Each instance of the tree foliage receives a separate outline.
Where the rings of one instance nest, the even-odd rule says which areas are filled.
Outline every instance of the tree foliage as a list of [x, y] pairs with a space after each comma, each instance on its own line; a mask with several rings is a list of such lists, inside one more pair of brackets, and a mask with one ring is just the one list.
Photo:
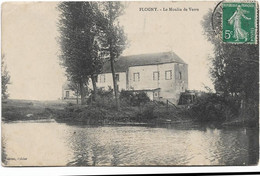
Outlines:
[[124, 13], [124, 7], [121, 2], [112, 1], [114, 2], [109, 1], [111, 2], [100, 2], [99, 5], [100, 13], [98, 13], [98, 26], [101, 32], [100, 37], [100, 41], [102, 48], [102, 49], [110, 61], [111, 67], [112, 76], [113, 80], [113, 84], [115, 96], [116, 101], [117, 109], [119, 109], [119, 100], [117, 86], [117, 82], [115, 74], [116, 71], [114, 67], [114, 63], [115, 61], [120, 55], [126, 47], [127, 45], [127, 39], [122, 26], [120, 26], [118, 18], [119, 17]]
[[140, 106], [147, 103], [151, 101], [147, 94], [144, 92], [140, 92], [126, 91], [122, 90], [120, 94], [120, 99], [128, 104], [132, 106]]
[[85, 87], [88, 82], [88, 79], [99, 73], [102, 67], [102, 58], [100, 52], [99, 42], [97, 41], [98, 37], [98, 29], [96, 23], [96, 19], [97, 4], [90, 2], [61, 2], [58, 6], [59, 11], [61, 12], [59, 22], [60, 39], [61, 53], [60, 57], [61, 65], [65, 68], [67, 76], [70, 80], [80, 85], [80, 89], [81, 99], [82, 104], [86, 103], [85, 102]]
[[8, 84], [10, 84], [10, 76], [4, 61], [5, 57], [4, 53], [1, 57], [2, 61], [1, 59], [1, 80], [2, 92], [1, 96], [2, 94], [2, 99], [7, 99], [9, 95], [8, 92]]
[[76, 95], [76, 101], [78, 105], [78, 98], [80, 95], [80, 86], [77, 82], [69, 81], [68, 85], [69, 89], [73, 91], [74, 95], [75, 97]]
[[221, 18], [217, 18], [217, 16], [222, 16], [221, 12], [217, 15], [212, 13], [212, 10], [210, 10], [204, 17], [202, 21], [202, 25], [204, 29], [205, 35], [210, 42], [214, 45], [214, 56], [211, 58], [212, 64], [210, 71], [212, 78], [216, 91], [221, 91], [225, 93], [225, 95], [239, 96], [246, 100], [253, 99], [257, 102], [258, 100], [258, 90], [259, 68], [258, 55], [259, 51], [258, 46], [260, 45], [242, 44], [237, 44], [223, 43], [221, 39]]
[[66, 70], [67, 77], [72, 81], [78, 83], [80, 86], [81, 101], [84, 105], [85, 95], [84, 83], [88, 83], [88, 79], [91, 78], [94, 90], [94, 95], [96, 95], [97, 88], [96, 87], [96, 80], [97, 74], [99, 74], [102, 68], [104, 62], [104, 58], [109, 58], [111, 65], [116, 100], [118, 100], [117, 85], [115, 77], [114, 62], [119, 56], [125, 48], [126, 38], [122, 27], [119, 25], [118, 18], [123, 12], [124, 8], [120, 2], [61, 2], [58, 7], [58, 8], [61, 13], [59, 23], [60, 34], [61, 54], [60, 56], [61, 60], [61, 64]]

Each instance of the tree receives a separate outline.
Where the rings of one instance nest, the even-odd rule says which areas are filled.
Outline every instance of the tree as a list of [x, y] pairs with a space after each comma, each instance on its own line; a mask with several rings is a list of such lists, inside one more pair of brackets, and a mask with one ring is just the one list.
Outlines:
[[61, 65], [65, 68], [68, 79], [79, 85], [80, 92], [81, 98], [81, 104], [85, 104], [86, 88], [85, 86], [88, 82], [89, 78], [91, 78], [93, 83], [94, 91], [96, 90], [95, 80], [95, 76], [100, 70], [102, 66], [98, 43], [97, 38], [98, 32], [96, 22], [95, 10], [97, 10], [95, 3], [89, 2], [61, 2], [58, 6], [59, 11], [61, 12], [59, 22], [60, 37], [61, 53], [60, 57], [61, 61]]
[[[93, 90], [93, 98], [94, 102], [96, 100], [97, 92], [97, 88], [96, 84], [97, 80], [97, 76], [101, 71], [102, 67], [104, 63], [104, 60], [102, 56], [103, 55], [99, 43], [98, 37], [96, 37], [96, 39], [93, 44], [93, 46], [91, 52], [91, 63], [92, 63], [89, 68], [91, 73], [90, 77], [92, 82]], [[97, 36], [99, 32], [100, 31], [97, 31]]]
[[210, 71], [212, 78], [216, 91], [222, 91], [227, 96], [235, 96], [238, 100], [241, 99], [245, 104], [245, 108], [249, 102], [255, 102], [252, 104], [258, 104], [259, 86], [259, 60], [258, 62], [259, 45], [244, 44], [240, 44], [236, 45], [228, 43], [223, 43], [221, 39], [221, 15], [222, 17], [221, 10], [215, 10], [213, 14], [211, 9], [204, 17], [202, 21], [202, 25], [204, 29], [205, 35], [209, 41], [213, 44], [214, 48], [214, 56], [211, 58], [212, 64]]
[[121, 108], [120, 107], [118, 95], [117, 84], [114, 65], [115, 60], [117, 59], [126, 47], [126, 36], [123, 29], [119, 24], [118, 18], [122, 15], [124, 11], [124, 7], [121, 2], [109, 1], [111, 2], [100, 2], [99, 5], [100, 12], [98, 15], [98, 26], [101, 32], [100, 36], [99, 38], [101, 43], [102, 49], [109, 59], [110, 60], [113, 83], [115, 97], [117, 109]]
[[10, 76], [8, 71], [7, 70], [7, 66], [6, 66], [4, 61], [5, 57], [4, 53], [1, 57], [2, 61], [1, 59], [1, 76], [2, 92], [2, 99], [7, 99], [9, 95], [8, 92], [8, 84], [10, 84]]
[[[258, 97], [258, 75], [259, 71], [258, 66], [258, 45], [242, 44], [236, 45], [228, 43], [223, 43], [221, 39], [221, 31], [220, 33], [221, 26], [221, 22], [217, 22], [213, 25], [214, 21], [212, 21], [212, 10], [210, 10], [204, 17], [202, 24], [206, 35], [208, 39], [214, 46], [214, 55], [212, 59], [211, 57], [212, 62], [211, 73], [216, 90], [225, 92], [227, 94], [238, 94], [243, 92], [247, 98], [253, 98]], [[214, 29], [211, 27], [215, 25]]]
[[72, 81], [71, 80], [68, 84], [69, 89], [73, 91], [75, 96], [76, 96], [76, 99], [78, 105], [78, 98], [80, 94], [80, 88], [78, 83]]

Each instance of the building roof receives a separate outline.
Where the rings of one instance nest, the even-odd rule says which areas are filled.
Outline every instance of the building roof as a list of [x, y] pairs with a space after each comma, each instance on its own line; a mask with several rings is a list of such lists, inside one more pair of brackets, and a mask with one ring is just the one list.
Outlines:
[[142, 91], [149, 92], [159, 91], [162, 89], [160, 88], [156, 88], [152, 89], [138, 89], [124, 90], [127, 92], [144, 92]]
[[[138, 55], [124, 56], [118, 57], [120, 58], [116, 61], [115, 62], [115, 71], [118, 72], [124, 72], [129, 68], [127, 67], [137, 66], [154, 65], [168, 63], [177, 63], [186, 64], [182, 59], [173, 52], [164, 52], [160, 53], [144, 54]], [[103, 67], [102, 73], [111, 73], [111, 68], [110, 63], [109, 61], [105, 63]]]
[[69, 81], [67, 81], [62, 85], [62, 89], [65, 90], [70, 90], [69, 85]]

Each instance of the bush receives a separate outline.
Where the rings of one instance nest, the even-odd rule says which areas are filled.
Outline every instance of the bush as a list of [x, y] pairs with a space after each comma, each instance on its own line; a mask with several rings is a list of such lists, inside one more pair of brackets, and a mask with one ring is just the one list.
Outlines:
[[156, 118], [154, 112], [154, 111], [156, 107], [157, 106], [153, 103], [148, 103], [143, 106], [142, 114], [141, 114], [144, 118], [151, 119]]
[[[113, 89], [106, 90], [100, 89], [102, 88], [97, 88], [97, 92], [96, 93], [97, 97], [102, 98], [107, 97], [111, 97], [112, 99], [113, 95]], [[87, 103], [90, 104], [93, 102], [94, 98], [94, 94], [93, 90], [92, 90], [90, 95], [87, 100]]]
[[243, 119], [247, 119], [249, 121], [256, 122], [256, 124], [258, 124], [259, 114], [259, 103], [252, 99], [248, 99], [243, 105], [244, 107], [240, 112], [239, 117]]
[[200, 121], [205, 122], [212, 122], [210, 121], [219, 122], [223, 122], [226, 120], [238, 115], [239, 111], [239, 101], [232, 97], [226, 97], [219, 95], [211, 93], [206, 93], [201, 96], [197, 97], [196, 101], [191, 107], [192, 114]]
[[126, 103], [126, 105], [131, 105], [132, 104], [132, 100], [134, 96], [135, 96], [133, 92], [122, 90], [120, 93], [119, 99], [121, 100], [119, 101]]
[[99, 107], [107, 109], [115, 109], [116, 107], [116, 103], [114, 97], [109, 96], [105, 97], [100, 97], [102, 96], [97, 95], [95, 102], [92, 103], [93, 106]]
[[[112, 109], [116, 108], [116, 104], [113, 93], [113, 89], [106, 90], [98, 89], [97, 92], [95, 102], [93, 99], [93, 95], [94, 97], [93, 90], [87, 101], [88, 105], [94, 105], [98, 107], [102, 107], [108, 109]], [[126, 91], [122, 90], [119, 97], [120, 103], [122, 107], [133, 106], [141, 106], [151, 101], [145, 92], [138, 92]]]
[[93, 98], [94, 100], [93, 95], [94, 97], [93, 90], [87, 101], [88, 105], [91, 105], [104, 108], [107, 109], [115, 108], [116, 106], [115, 100], [113, 94], [113, 89], [110, 89], [106, 91], [107, 90], [97, 89], [97, 92], [95, 101], [94, 102]]
[[126, 91], [122, 90], [120, 94], [120, 97], [119, 97], [122, 102], [126, 102], [129, 105], [134, 106], [138, 106], [143, 105], [149, 102], [150, 102], [150, 100], [146, 93], [144, 92], [138, 92]]
[[155, 111], [156, 105], [154, 103], [150, 102], [144, 105], [139, 107], [138, 109], [139, 109], [136, 113], [136, 115], [131, 117], [131, 120], [137, 122], [148, 122], [152, 120], [153, 119], [157, 118], [156, 114], [155, 116]]

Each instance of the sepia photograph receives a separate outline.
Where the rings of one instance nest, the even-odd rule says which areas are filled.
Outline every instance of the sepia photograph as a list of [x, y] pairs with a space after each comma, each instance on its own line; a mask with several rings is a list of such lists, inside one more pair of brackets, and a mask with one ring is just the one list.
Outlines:
[[259, 5], [257, 1], [64, 1], [50, 2], [44, 1], [34, 2], [4, 2], [1, 6], [1, 89], [1, 162], [3, 167], [16, 166], [64, 166], [68, 167], [91, 166], [220, 166], [257, 166], [259, 161]]

